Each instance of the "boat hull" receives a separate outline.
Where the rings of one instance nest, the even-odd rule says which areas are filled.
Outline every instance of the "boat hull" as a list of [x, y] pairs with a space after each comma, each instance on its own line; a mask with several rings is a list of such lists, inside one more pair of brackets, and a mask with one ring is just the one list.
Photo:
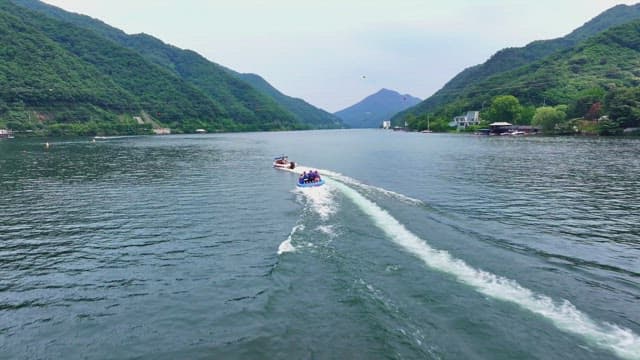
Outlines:
[[281, 169], [293, 169], [295, 168], [295, 164], [294, 162], [290, 162], [283, 164], [274, 162], [273, 165], [274, 168]]

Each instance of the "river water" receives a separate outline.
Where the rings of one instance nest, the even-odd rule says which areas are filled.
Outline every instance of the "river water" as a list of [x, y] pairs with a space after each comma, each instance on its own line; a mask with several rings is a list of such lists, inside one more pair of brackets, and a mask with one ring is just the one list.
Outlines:
[[[640, 140], [596, 138], [532, 137], [511, 138], [404, 133], [376, 130], [353, 130], [112, 138], [93, 143], [87, 139], [51, 140], [47, 150], [42, 139], [0, 141], [0, 359], [176, 359], [379, 359], [640, 359]], [[327, 184], [321, 188], [296, 189], [297, 174], [271, 168], [271, 158], [284, 153], [304, 167], [319, 169]]]

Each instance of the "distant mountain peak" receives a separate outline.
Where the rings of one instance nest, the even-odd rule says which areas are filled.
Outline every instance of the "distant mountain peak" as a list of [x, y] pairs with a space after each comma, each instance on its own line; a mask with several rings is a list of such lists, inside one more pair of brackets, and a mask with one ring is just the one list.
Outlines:
[[376, 94], [387, 93], [392, 93], [396, 94], [399, 92], [385, 88], [380, 89], [378, 92], [374, 93]]
[[368, 96], [361, 101], [354, 105], [335, 113], [335, 115], [344, 121], [344, 123], [353, 128], [375, 128], [380, 127], [382, 121], [391, 119], [395, 114], [419, 103], [421, 100], [408, 94], [402, 94], [393, 90], [383, 88], [373, 94]]

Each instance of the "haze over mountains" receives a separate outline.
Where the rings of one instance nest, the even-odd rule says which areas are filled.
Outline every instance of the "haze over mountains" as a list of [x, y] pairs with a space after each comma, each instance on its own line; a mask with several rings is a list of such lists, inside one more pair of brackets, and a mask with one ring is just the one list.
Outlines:
[[377, 128], [381, 127], [383, 121], [391, 119], [396, 113], [418, 104], [421, 100], [408, 94], [403, 95], [395, 91], [386, 89], [382, 89], [377, 92], [367, 97], [356, 104], [335, 113], [336, 116], [343, 120], [344, 123], [353, 128]]
[[269, 96], [280, 105], [294, 114], [298, 122], [311, 124], [315, 128], [321, 129], [328, 128], [339, 128], [344, 126], [341, 119], [330, 113], [321, 109], [317, 108], [301, 99], [285, 95], [270, 84], [264, 79], [258, 75], [249, 73], [242, 74], [229, 70], [233, 74], [251, 85], [256, 89]]
[[[595, 87], [603, 87], [612, 85], [623, 86], [635, 86], [638, 78], [636, 61], [639, 55], [635, 40], [637, 34], [632, 26], [624, 29], [624, 25], [640, 19], [640, 4], [634, 5], [618, 5], [604, 12], [586, 23], [566, 36], [556, 39], [535, 41], [522, 48], [508, 48], [499, 51], [484, 63], [464, 70], [452, 79], [433, 95], [414, 107], [396, 115], [392, 121], [398, 124], [412, 117], [433, 114], [447, 120], [468, 110], [480, 110], [497, 95], [511, 94], [517, 97], [524, 105], [537, 106], [544, 104], [560, 104], [575, 100], [583, 92]], [[609, 35], [598, 36], [607, 31], [612, 31]], [[614, 43], [610, 42], [613, 38], [619, 39]]]

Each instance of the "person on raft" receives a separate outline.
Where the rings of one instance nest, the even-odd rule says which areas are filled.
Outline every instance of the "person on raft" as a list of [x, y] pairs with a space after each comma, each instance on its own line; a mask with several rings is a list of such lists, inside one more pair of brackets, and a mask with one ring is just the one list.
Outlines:
[[320, 176], [317, 170], [312, 170], [308, 173], [305, 171], [301, 174], [299, 178], [299, 182], [300, 184], [307, 183], [319, 182], [320, 180]]

